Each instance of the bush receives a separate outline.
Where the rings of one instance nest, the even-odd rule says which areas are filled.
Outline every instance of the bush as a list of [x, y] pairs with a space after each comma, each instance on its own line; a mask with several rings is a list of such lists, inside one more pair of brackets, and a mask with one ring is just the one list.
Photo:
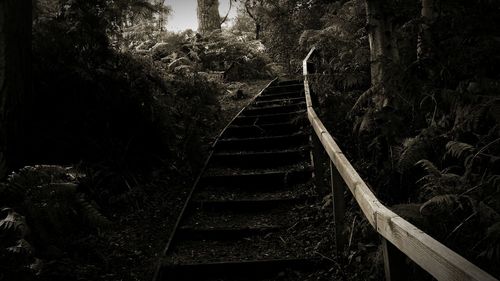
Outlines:
[[34, 90], [33, 110], [26, 115], [29, 124], [28, 133], [22, 141], [25, 149], [25, 158], [19, 159], [20, 164], [41, 162], [74, 163], [81, 161], [96, 163], [103, 162], [125, 169], [146, 169], [152, 165], [161, 164], [164, 160], [180, 157], [189, 150], [185, 148], [179, 150], [179, 146], [184, 146], [197, 134], [202, 134], [201, 130], [207, 126], [203, 119], [211, 120], [216, 115], [218, 108], [215, 97], [219, 90], [216, 85], [195, 77], [186, 78], [173, 76], [165, 77], [157, 69], [154, 62], [147, 58], [138, 58], [126, 53], [118, 53], [105, 44], [88, 51], [79, 33], [71, 33], [65, 38], [55, 37], [61, 33], [67, 33], [71, 28], [64, 22], [56, 20], [36, 25], [33, 34], [33, 61]]
[[[257, 40], [248, 39], [248, 36], [238, 34], [227, 31], [215, 31], [203, 37], [189, 30], [181, 33], [170, 33], [161, 42], [157, 41], [148, 51], [153, 60], [162, 62], [160, 66], [164, 71], [173, 74], [190, 74], [199, 72], [222, 71], [228, 70], [232, 65], [238, 65], [237, 79], [255, 79], [268, 78], [276, 75], [275, 68], [268, 66], [272, 62], [265, 53], [265, 47]], [[136, 52], [143, 53], [141, 49]]]

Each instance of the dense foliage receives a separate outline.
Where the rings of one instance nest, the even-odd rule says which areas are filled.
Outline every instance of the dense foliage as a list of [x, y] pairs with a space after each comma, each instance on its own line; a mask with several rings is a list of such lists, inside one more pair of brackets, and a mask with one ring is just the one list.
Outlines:
[[[168, 179], [161, 183], [169, 189], [175, 182], [173, 178], [192, 175], [200, 166], [204, 149], [220, 117], [220, 106], [216, 97], [227, 90], [220, 82], [220, 74], [226, 80], [269, 78], [286, 71], [290, 75], [301, 75], [301, 60], [313, 45], [318, 51], [312, 61], [316, 72], [311, 78], [319, 112], [357, 168], [379, 197], [401, 215], [480, 266], [498, 277], [500, 256], [500, 62], [500, 4], [493, 0], [382, 1], [380, 19], [387, 24], [385, 34], [392, 55], [373, 58], [374, 48], [370, 44], [377, 26], [366, 20], [372, 12], [366, 5], [380, 0], [240, 0], [234, 26], [226, 30], [216, 30], [202, 35], [189, 30], [179, 33], [165, 32], [165, 25], [170, 9], [163, 1], [109, 0], [33, 0], [32, 58], [33, 78], [32, 95], [20, 96], [23, 112], [17, 115], [23, 127], [11, 141], [17, 147], [7, 166], [2, 150], [0, 154], [0, 175], [15, 170], [0, 187], [0, 268], [5, 275], [29, 278], [32, 274], [52, 272], [47, 277], [70, 278], [72, 270], [57, 271], [76, 261], [103, 260], [96, 251], [89, 254], [70, 240], [104, 243], [102, 237], [121, 211], [147, 208], [144, 179], [161, 175]], [[348, 277], [353, 280], [376, 280], [381, 277], [381, 252], [377, 248], [378, 239], [355, 205], [350, 204], [351, 237], [359, 243], [350, 243], [343, 270], [356, 273]], [[375, 63], [384, 71], [384, 78], [377, 82], [373, 76]], [[35, 166], [41, 163], [69, 166]], [[422, 7], [431, 3], [431, 13]], [[355, 264], [370, 264], [353, 270]], [[4, 267], [16, 263], [19, 267]]]
[[[273, 59], [285, 65], [290, 72], [300, 73], [301, 61], [313, 45], [319, 50], [313, 59], [317, 75], [311, 77], [317, 100], [318, 109], [359, 170], [381, 198], [403, 216], [490, 272], [498, 275], [500, 192], [499, 183], [499, 111], [500, 78], [498, 49], [500, 49], [498, 12], [500, 7], [496, 1], [382, 1], [382, 17], [389, 25], [393, 56], [380, 58], [387, 78], [380, 84], [370, 85], [370, 53], [369, 36], [375, 27], [367, 24], [367, 1], [308, 1], [295, 0], [291, 1], [244, 1], [246, 10], [242, 8], [236, 24], [248, 32], [254, 31], [252, 24], [260, 24], [262, 41]], [[356, 230], [364, 246], [376, 242], [376, 236], [368, 235], [370, 226], [363, 226]], [[359, 278], [377, 278], [374, 267], [361, 271]], [[351, 249], [351, 258], [369, 254], [363, 248]], [[427, 5], [431, 13], [422, 10], [422, 5]], [[380, 107], [380, 95], [387, 101]]]
[[[29, 110], [23, 112], [23, 135], [15, 142], [22, 152], [17, 154], [10, 168], [17, 169], [27, 165], [44, 163], [76, 166], [68, 169], [58, 166], [44, 166], [26, 167], [12, 174], [0, 190], [1, 221], [0, 234], [2, 238], [1, 258], [2, 270], [1, 278], [31, 279], [33, 274], [41, 274], [42, 279], [76, 278], [80, 271], [73, 266], [87, 267], [100, 261], [90, 256], [100, 254], [98, 244], [110, 239], [117, 227], [116, 223], [132, 212], [137, 213], [150, 207], [157, 191], [146, 193], [149, 183], [160, 177], [170, 179], [167, 184], [178, 185], [177, 178], [189, 177], [199, 169], [204, 159], [204, 146], [217, 124], [220, 107], [216, 98], [222, 91], [221, 86], [193, 72], [171, 75], [165, 74], [151, 57], [140, 57], [122, 48], [127, 42], [122, 30], [143, 24], [150, 26], [151, 37], [158, 33], [155, 14], [165, 12], [165, 8], [156, 6], [147, 1], [40, 1], [34, 11], [32, 35], [32, 61], [33, 77], [32, 94], [26, 102]], [[114, 231], [104, 235], [111, 224]], [[162, 189], [173, 188], [163, 183]], [[93, 270], [84, 269], [91, 275]], [[188, 180], [181, 184], [190, 185]]]
[[[314, 91], [319, 101], [319, 109], [352, 159], [359, 170], [381, 198], [401, 214], [432, 235], [493, 274], [498, 275], [500, 205], [499, 157], [498, 144], [500, 135], [499, 124], [499, 57], [496, 53], [500, 46], [497, 15], [500, 6], [493, 1], [436, 1], [433, 22], [428, 22], [432, 44], [426, 54], [416, 54], [421, 51], [422, 23], [420, 3], [408, 1], [391, 1], [384, 4], [384, 12], [394, 31], [392, 44], [397, 46], [397, 60], [384, 60], [389, 79], [370, 88], [370, 48], [367, 40], [370, 29], [366, 27], [366, 2], [354, 0], [331, 3], [308, 1], [309, 5], [294, 4], [296, 14], [301, 10], [304, 14], [315, 6], [315, 15], [324, 13], [319, 25], [311, 29], [297, 28], [300, 36], [296, 43], [302, 47], [301, 56], [294, 55], [299, 60], [313, 44], [320, 50], [314, 59], [317, 74], [312, 77]], [[388, 97], [389, 102], [382, 107], [377, 106], [376, 96], [381, 94]], [[361, 227], [366, 243], [371, 243], [366, 231]], [[354, 250], [355, 255], [366, 252]]]

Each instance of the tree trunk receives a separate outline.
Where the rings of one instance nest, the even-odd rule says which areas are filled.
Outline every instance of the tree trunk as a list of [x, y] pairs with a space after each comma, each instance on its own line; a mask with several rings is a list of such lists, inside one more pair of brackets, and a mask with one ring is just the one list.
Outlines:
[[[257, 3], [252, 4], [251, 4], [249, 0], [246, 0], [244, 4], [247, 13], [250, 18], [254, 21], [255, 25], [255, 39], [258, 40], [260, 39], [261, 27], [262, 27], [258, 13], [258, 10]], [[262, 2], [259, 2], [258, 4], [262, 7]]]
[[258, 40], [260, 39], [260, 35], [261, 27], [260, 22], [259, 24], [256, 20], [255, 25], [255, 39]]
[[435, 18], [435, 0], [422, 0], [422, 8], [421, 12], [422, 22], [419, 33], [417, 47], [417, 57], [419, 60], [433, 57], [432, 56], [432, 28]]
[[7, 172], [6, 165], [6, 158], [5, 160], [6, 152], [6, 112], [5, 108], [7, 103], [7, 95], [5, 91], [6, 69], [6, 56], [5, 52], [7, 39], [6, 38], [5, 29], [6, 5], [4, 1], [1, 1], [0, 4], [0, 181], [5, 177]]
[[369, 39], [371, 63], [371, 70], [372, 86], [383, 82], [387, 73], [386, 69], [388, 64], [392, 61], [397, 60], [398, 54], [392, 34], [393, 33], [392, 26], [384, 11], [383, 0], [366, 0], [367, 24]]
[[218, 0], [197, 0], [197, 8], [198, 24], [199, 24], [198, 28], [198, 32], [202, 34], [210, 33], [215, 30], [221, 30], [221, 20], [218, 9], [219, 5]]
[[393, 27], [389, 17], [384, 10], [384, 0], [366, 0], [367, 27], [369, 39], [371, 66], [371, 81], [372, 87], [379, 87], [380, 91], [373, 98], [376, 108], [379, 109], [388, 104], [388, 98], [385, 92], [385, 83], [390, 79], [388, 69], [390, 65], [398, 62], [399, 58], [399, 53], [396, 44], [396, 39], [393, 35]]
[[30, 111], [26, 106], [31, 93], [31, 32], [32, 14], [31, 1], [7, 0], [2, 0], [0, 3], [0, 172], [3, 173], [6, 171], [1, 171], [6, 164], [12, 168], [20, 164], [16, 161], [22, 158], [22, 151], [23, 121], [25, 114]]

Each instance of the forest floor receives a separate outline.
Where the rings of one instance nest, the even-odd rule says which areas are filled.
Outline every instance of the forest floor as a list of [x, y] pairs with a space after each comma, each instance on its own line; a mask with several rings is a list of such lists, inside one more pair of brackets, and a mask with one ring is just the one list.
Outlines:
[[[186, 172], [181, 170], [171, 171], [158, 170], [151, 173], [151, 177], [143, 176], [137, 178], [137, 182], [141, 187], [143, 193], [141, 201], [126, 210], [118, 211], [110, 216], [114, 223], [112, 227], [98, 234], [89, 236], [83, 241], [79, 241], [75, 243], [80, 249], [75, 252], [79, 253], [72, 257], [62, 258], [47, 265], [46, 272], [50, 271], [49, 276], [41, 276], [41, 280], [69, 280], [148, 281], [152, 280], [157, 263], [176, 222], [196, 175], [186, 176]], [[229, 83], [225, 85], [230, 91], [220, 94], [217, 98], [221, 105], [220, 117], [212, 132], [208, 132], [206, 139], [207, 147], [213, 141], [232, 118], [245, 106], [268, 84], [270, 80], [255, 80]], [[241, 89], [244, 94], [238, 98], [235, 94], [237, 89]]]

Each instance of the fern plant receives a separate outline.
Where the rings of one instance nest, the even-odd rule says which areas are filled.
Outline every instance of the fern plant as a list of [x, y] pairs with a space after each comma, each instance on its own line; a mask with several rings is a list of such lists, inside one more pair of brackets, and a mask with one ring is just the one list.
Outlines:
[[457, 212], [464, 212], [469, 214], [475, 211], [475, 206], [474, 201], [471, 197], [467, 196], [461, 196], [454, 194], [447, 194], [443, 195], [438, 195], [433, 197], [421, 205], [420, 209], [420, 213], [425, 216], [432, 216], [444, 221], [456, 215]]
[[480, 260], [484, 260], [488, 263], [493, 266], [498, 266], [500, 259], [500, 222], [497, 222], [489, 227], [486, 232], [485, 238], [481, 241], [483, 245], [485, 245], [484, 249], [479, 253], [478, 257]]
[[94, 229], [107, 227], [110, 223], [100, 212], [97, 205], [91, 202], [79, 189], [79, 180], [84, 176], [72, 168], [56, 166], [40, 165], [42, 166], [25, 167], [18, 172], [10, 175], [7, 182], [0, 190], [0, 196], [3, 205], [9, 205], [22, 211], [33, 225], [31, 226], [35, 239], [41, 240], [46, 245], [53, 243], [58, 244], [60, 239], [68, 239], [71, 232], [77, 230], [79, 224], [84, 223]]
[[475, 151], [475, 147], [469, 144], [463, 142], [455, 141], [449, 141], [446, 145], [446, 154], [456, 158], [460, 159], [471, 154]]
[[11, 276], [15, 276], [19, 277], [18, 273], [26, 270], [34, 261], [34, 250], [30, 243], [26, 240], [30, 230], [24, 217], [10, 208], [3, 208], [0, 212], [0, 269], [1, 274], [0, 277], [4, 278], [3, 274], [6, 274], [7, 278], [11, 278]]
[[420, 178], [416, 183], [421, 185], [421, 189], [419, 193], [420, 200], [427, 200], [436, 196], [447, 194], [455, 194], [460, 193], [463, 187], [466, 183], [464, 178], [462, 176], [452, 173], [448, 172], [445, 170], [440, 170], [430, 161], [426, 159], [422, 159], [416, 163], [416, 165], [422, 167], [427, 174]]
[[0, 234], [2, 246], [7, 241], [12, 239], [16, 239], [23, 238], [27, 236], [29, 232], [29, 228], [27, 225], [25, 218], [10, 208], [3, 208], [0, 212]]

